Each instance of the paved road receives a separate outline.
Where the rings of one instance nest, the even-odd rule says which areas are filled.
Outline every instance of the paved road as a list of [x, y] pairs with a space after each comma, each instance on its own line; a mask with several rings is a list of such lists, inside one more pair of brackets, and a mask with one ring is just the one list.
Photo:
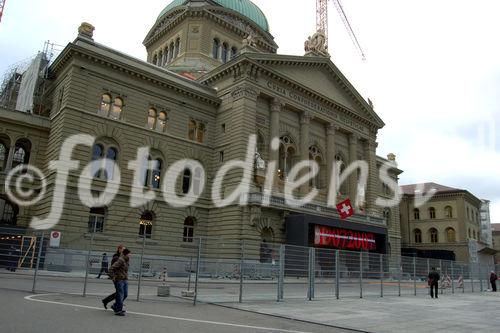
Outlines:
[[1, 331], [16, 333], [26, 332], [77, 333], [100, 332], [163, 332], [173, 332], [177, 333], [198, 332], [216, 333], [253, 332], [298, 333], [302, 332], [321, 333], [342, 333], [351, 331], [305, 323], [210, 305], [203, 304], [193, 307], [191, 303], [184, 300], [172, 298], [167, 301], [156, 302], [150, 301], [140, 302], [126, 301], [127, 317], [115, 317], [111, 310], [106, 311], [100, 306], [100, 298], [95, 296], [84, 297], [75, 295], [49, 294], [43, 294], [35, 295], [20, 291], [7, 290], [2, 288], [0, 292], [0, 303], [3, 307], [0, 313]]

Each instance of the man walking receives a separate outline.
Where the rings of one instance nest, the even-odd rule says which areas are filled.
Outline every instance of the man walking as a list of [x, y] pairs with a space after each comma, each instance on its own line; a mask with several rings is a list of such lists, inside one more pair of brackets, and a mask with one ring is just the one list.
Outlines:
[[101, 269], [97, 277], [99, 279], [103, 272], [107, 274], [108, 274], [108, 263], [107, 254], [105, 253], [104, 252], [102, 257], [101, 264]]
[[433, 266], [431, 270], [431, 271], [428, 275], [428, 284], [430, 288], [430, 292], [431, 298], [434, 298], [434, 294], [436, 299], [437, 297], [438, 299], [438, 281], [440, 280], [440, 276], [439, 274]]
[[116, 315], [120, 316], [124, 316], [125, 312], [123, 309], [123, 304], [128, 295], [128, 276], [129, 260], [131, 252], [127, 248], [123, 249], [123, 250], [121, 255], [115, 263], [111, 266], [110, 271], [110, 275], [113, 280], [115, 284], [116, 292], [116, 298], [115, 302], [111, 307], [114, 311]]
[[[107, 308], [107, 304], [112, 301], [115, 300], [116, 296], [116, 284], [113, 282], [115, 286], [115, 292], [114, 292], [102, 300], [103, 305], [106, 310]], [[120, 244], [117, 248], [117, 250], [115, 254], [114, 254], [112, 258], [111, 265], [112, 265], [117, 261], [121, 254], [124, 248], [124, 246]]]
[[496, 281], [498, 278], [494, 271], [491, 271], [490, 276], [490, 281], [493, 293], [494, 292], [498, 291], [497, 290], [496, 283]]

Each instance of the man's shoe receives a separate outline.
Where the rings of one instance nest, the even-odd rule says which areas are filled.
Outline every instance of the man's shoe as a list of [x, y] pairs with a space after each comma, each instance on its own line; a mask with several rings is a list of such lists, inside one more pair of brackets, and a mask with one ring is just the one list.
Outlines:
[[125, 312], [123, 311], [118, 311], [120, 312], [116, 312], [115, 315], [120, 316], [125, 316]]
[[106, 310], [107, 310], [107, 301], [106, 303], [103, 299], [102, 301], [103, 305]]
[[112, 306], [111, 304], [111, 309], [116, 313], [117, 312], [115, 306], [115, 304], [113, 304]]

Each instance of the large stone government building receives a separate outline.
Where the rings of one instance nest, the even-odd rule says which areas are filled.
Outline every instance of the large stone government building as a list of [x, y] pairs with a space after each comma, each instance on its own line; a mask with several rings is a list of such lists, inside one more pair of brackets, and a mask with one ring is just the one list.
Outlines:
[[[72, 158], [80, 161], [80, 170], [70, 172], [62, 217], [56, 229], [62, 233], [61, 248], [83, 249], [93, 228], [96, 232], [95, 243], [103, 247], [116, 244], [116, 235], [148, 235], [149, 246], [156, 246], [160, 255], [166, 243], [180, 249], [198, 236], [219, 237], [230, 240], [250, 240], [315, 246], [315, 228], [320, 226], [343, 233], [356, 232], [370, 234], [377, 244], [370, 251], [398, 256], [401, 248], [399, 206], [385, 208], [374, 205], [377, 197], [391, 198], [394, 194], [379, 179], [379, 168], [386, 163], [391, 163], [390, 177], [396, 182], [400, 173], [393, 154], [386, 159], [376, 156], [377, 132], [385, 125], [369, 104], [356, 90], [330, 59], [319, 33], [308, 39], [305, 56], [281, 55], [270, 31], [268, 21], [260, 9], [249, 0], [174, 0], [160, 14], [144, 41], [148, 61], [141, 61], [93, 41], [93, 26], [83, 23], [75, 41], [69, 44], [51, 64], [41, 97], [30, 112], [0, 108], [0, 181], [3, 185], [8, 171], [20, 163], [38, 166], [46, 175], [48, 190], [43, 200], [32, 207], [18, 207], [6, 197], [4, 186], [0, 187], [0, 211], [3, 224], [27, 227], [33, 216], [45, 217], [51, 209], [56, 170], [49, 168], [49, 161], [58, 159], [63, 141], [74, 134], [86, 133], [97, 138], [93, 146], [77, 145]], [[212, 182], [219, 167], [230, 160], [245, 160], [249, 138], [253, 134], [257, 135], [257, 151], [265, 164], [256, 164], [246, 205], [233, 204], [219, 209], [211, 200]], [[341, 222], [335, 207], [327, 206], [327, 195], [334, 162], [342, 168], [357, 160], [365, 160], [370, 168], [364, 202], [353, 217]], [[121, 171], [121, 185], [117, 196], [107, 207], [89, 208], [80, 202], [78, 195], [78, 178], [84, 165], [104, 157], [116, 161]], [[161, 194], [165, 172], [174, 162], [187, 158], [199, 161], [207, 173], [206, 185], [199, 200], [187, 208], [174, 208], [165, 202]], [[291, 167], [299, 161], [311, 159], [319, 163], [320, 170], [317, 176], [294, 193], [300, 198], [315, 188], [319, 193], [312, 203], [296, 209], [285, 204], [283, 190]], [[144, 171], [141, 186], [157, 193], [155, 200], [139, 207], [130, 208], [130, 197], [134, 173], [128, 169], [128, 162], [136, 159], [138, 148], [150, 146], [150, 161], [156, 161], [152, 170]], [[177, 180], [176, 192], [181, 195], [191, 188], [196, 192], [201, 182], [197, 169], [184, 171]], [[278, 167], [269, 205], [263, 205], [263, 176], [270, 161], [277, 161]], [[117, 176], [116, 171], [103, 164], [101, 171], [95, 170], [93, 185], [97, 192], [104, 188], [107, 180]], [[222, 185], [222, 191], [226, 197], [241, 183], [242, 170], [234, 169], [228, 173]], [[355, 171], [340, 189], [336, 199], [357, 198], [357, 175]], [[279, 138], [279, 149], [272, 149], [272, 138]]]

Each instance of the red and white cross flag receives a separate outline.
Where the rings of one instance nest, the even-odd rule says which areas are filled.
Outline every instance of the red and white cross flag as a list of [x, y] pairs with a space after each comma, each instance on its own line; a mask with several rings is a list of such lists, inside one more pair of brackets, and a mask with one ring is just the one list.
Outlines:
[[354, 210], [351, 204], [350, 199], [346, 199], [338, 204], [337, 205], [336, 207], [341, 219], [346, 219], [351, 216], [354, 215]]

